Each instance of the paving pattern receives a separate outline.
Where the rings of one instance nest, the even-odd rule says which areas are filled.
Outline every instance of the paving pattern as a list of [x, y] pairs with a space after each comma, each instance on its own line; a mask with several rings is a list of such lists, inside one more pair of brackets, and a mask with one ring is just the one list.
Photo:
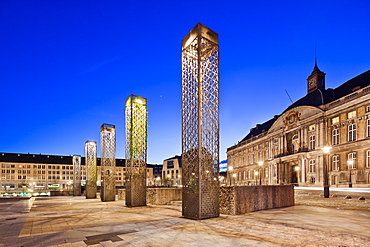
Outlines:
[[34, 198], [27, 200], [0, 200], [0, 247], [11, 246], [159, 246], [370, 246], [370, 211], [365, 207], [358, 210], [349, 210], [332, 207], [325, 207], [309, 206], [299, 203], [292, 207], [260, 211], [238, 216], [222, 215], [217, 218], [202, 220], [192, 220], [181, 217], [181, 206], [152, 206], [128, 208], [124, 206], [124, 201], [103, 202], [99, 199], [86, 199], [82, 197], [66, 197]]

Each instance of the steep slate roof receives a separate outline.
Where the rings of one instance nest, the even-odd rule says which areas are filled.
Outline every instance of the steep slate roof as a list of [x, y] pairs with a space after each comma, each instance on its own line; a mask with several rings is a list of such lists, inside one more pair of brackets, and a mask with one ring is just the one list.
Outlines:
[[242, 141], [249, 139], [262, 133], [263, 132], [268, 131], [270, 127], [271, 127], [278, 117], [277, 115], [275, 118], [271, 119], [264, 123], [256, 126], [256, 127], [251, 129], [247, 136], [242, 139]]
[[[329, 103], [353, 92], [358, 89], [363, 88], [370, 85], [370, 70], [369, 70], [351, 79], [334, 89], [330, 89], [322, 90], [318, 89], [315, 91], [306, 95], [292, 104], [283, 111], [283, 113], [293, 108], [300, 106], [313, 106], [317, 107]], [[249, 139], [262, 133], [263, 132], [268, 131], [275, 121], [277, 120], [278, 116], [276, 116], [262, 124], [258, 125], [254, 128], [252, 128], [248, 134], [241, 140], [241, 142]]]
[[[33, 154], [29, 154], [7, 153], [0, 153], [0, 162], [6, 162], [25, 163], [46, 164], [53, 164], [72, 165], [72, 157], [74, 156], [63, 156], [51, 155]], [[125, 166], [125, 159], [116, 158], [116, 166]], [[81, 157], [81, 165], [85, 165], [85, 157]], [[101, 166], [101, 158], [97, 158], [97, 166]]]

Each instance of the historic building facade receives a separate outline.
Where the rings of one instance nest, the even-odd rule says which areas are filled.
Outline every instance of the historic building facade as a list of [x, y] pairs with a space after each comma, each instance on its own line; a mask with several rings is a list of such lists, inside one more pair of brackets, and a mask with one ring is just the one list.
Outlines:
[[[72, 156], [43, 155], [39, 154], [0, 153], [0, 193], [19, 193], [48, 192], [51, 190], [72, 190], [73, 184], [73, 170]], [[115, 173], [116, 181], [116, 186], [120, 187], [125, 186], [127, 167], [126, 169], [125, 159], [116, 158], [116, 165]], [[147, 165], [146, 172], [147, 184], [151, 181], [155, 181], [154, 169], [160, 165]], [[86, 185], [86, 172], [85, 157], [81, 157], [81, 184]], [[97, 186], [101, 186], [101, 158], [97, 158], [97, 176]], [[162, 174], [157, 172], [157, 176]], [[148, 184], [149, 186], [154, 184]]]
[[[307, 95], [292, 104], [280, 115], [276, 116], [262, 124], [258, 124], [237, 144], [227, 149], [228, 169], [228, 178], [229, 184], [241, 185], [270, 184], [296, 184], [302, 186], [323, 186], [324, 174], [324, 161], [328, 164], [328, 177], [330, 186], [347, 187], [370, 187], [370, 70], [365, 72], [346, 82], [334, 89], [325, 89], [325, 75], [316, 65], [307, 80]], [[326, 156], [322, 149], [325, 146], [331, 146], [330, 152]]]

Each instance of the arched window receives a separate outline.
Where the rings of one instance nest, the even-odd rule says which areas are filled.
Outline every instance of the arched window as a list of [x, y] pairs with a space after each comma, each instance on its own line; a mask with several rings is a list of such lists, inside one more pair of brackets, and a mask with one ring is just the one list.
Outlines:
[[293, 151], [294, 153], [298, 152], [300, 148], [298, 135], [297, 134], [293, 136], [292, 139], [292, 145]]

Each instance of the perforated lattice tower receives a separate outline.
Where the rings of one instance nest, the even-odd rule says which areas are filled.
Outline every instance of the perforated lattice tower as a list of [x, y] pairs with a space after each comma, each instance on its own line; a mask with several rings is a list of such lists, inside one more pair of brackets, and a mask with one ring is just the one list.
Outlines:
[[86, 199], [92, 199], [97, 197], [97, 161], [96, 142], [94, 141], [86, 141], [85, 146], [85, 153], [86, 173]]
[[116, 181], [115, 172], [116, 160], [115, 162], [116, 154], [116, 130], [114, 125], [108, 124], [103, 124], [100, 128], [100, 145], [101, 167], [101, 182], [102, 180], [101, 188], [101, 192], [100, 196], [102, 201], [115, 201], [116, 189]]
[[77, 155], [75, 155], [72, 157], [73, 173], [73, 196], [81, 196], [81, 156]]
[[147, 103], [145, 98], [133, 95], [130, 95], [126, 101], [125, 113], [126, 121], [126, 150], [125, 154], [127, 167], [126, 180], [126, 205], [130, 207], [146, 205], [146, 170], [147, 148]]
[[201, 219], [219, 216], [219, 202], [218, 198], [219, 190], [219, 181], [218, 181], [219, 169], [219, 57], [218, 34], [203, 25], [198, 23], [182, 41], [182, 149], [183, 189], [182, 214], [186, 217], [196, 219]]

